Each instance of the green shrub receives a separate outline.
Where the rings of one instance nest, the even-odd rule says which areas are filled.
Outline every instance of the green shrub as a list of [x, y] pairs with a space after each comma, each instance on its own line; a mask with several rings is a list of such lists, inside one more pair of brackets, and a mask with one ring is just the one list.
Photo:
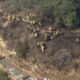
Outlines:
[[9, 76], [1, 70], [0, 71], [0, 80], [11, 80], [7, 77]]

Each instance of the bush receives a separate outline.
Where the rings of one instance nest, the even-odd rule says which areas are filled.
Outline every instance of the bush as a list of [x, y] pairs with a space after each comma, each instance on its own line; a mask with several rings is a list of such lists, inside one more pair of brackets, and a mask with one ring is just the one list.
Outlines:
[[24, 43], [20, 43], [19, 47], [16, 49], [17, 55], [19, 58], [26, 59], [26, 55], [29, 51], [29, 47], [27, 42], [22, 42]]
[[0, 71], [0, 80], [11, 80], [7, 77], [9, 76], [1, 70]]

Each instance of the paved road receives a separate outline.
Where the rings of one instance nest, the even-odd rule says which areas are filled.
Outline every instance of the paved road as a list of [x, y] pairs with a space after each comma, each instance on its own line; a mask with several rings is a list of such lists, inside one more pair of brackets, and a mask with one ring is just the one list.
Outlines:
[[5, 69], [11, 77], [13, 77], [17, 80], [23, 80], [21, 79], [25, 76], [24, 75], [20, 69], [19, 71], [19, 69], [14, 67], [13, 65], [8, 63], [8, 61], [4, 60], [0, 60], [0, 64], [3, 66], [4, 66]]

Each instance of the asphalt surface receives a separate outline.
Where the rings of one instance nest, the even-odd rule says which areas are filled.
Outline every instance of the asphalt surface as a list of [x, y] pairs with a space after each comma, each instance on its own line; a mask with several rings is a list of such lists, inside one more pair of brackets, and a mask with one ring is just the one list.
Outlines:
[[5, 70], [7, 71], [10, 76], [11, 74], [11, 76], [16, 78], [16, 80], [19, 80], [23, 78], [24, 77], [24, 73], [23, 75], [22, 71], [15, 67], [11, 64], [7, 63], [9, 62], [5, 60], [0, 60], [0, 63], [3, 67], [4, 65]]

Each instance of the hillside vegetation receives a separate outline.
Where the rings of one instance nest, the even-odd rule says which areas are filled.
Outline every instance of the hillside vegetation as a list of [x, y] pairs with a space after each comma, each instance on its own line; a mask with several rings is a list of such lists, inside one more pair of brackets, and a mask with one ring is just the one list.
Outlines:
[[[80, 14], [79, 16], [80, 12], [80, 0], [57, 0], [59, 1], [53, 0], [43, 0], [45, 1], [41, 0], [13, 0], [14, 1], [10, 0], [7, 1], [5, 0], [6, 1], [5, 6], [8, 6], [8, 10], [6, 11], [13, 12], [23, 10], [27, 11], [27, 9], [33, 9], [31, 10], [41, 11], [43, 14], [43, 16], [47, 16], [48, 20], [49, 18], [53, 18], [53, 21], [55, 25], [64, 25], [70, 27], [74, 26], [79, 27], [80, 23]], [[16, 2], [18, 1], [18, 3]]]
[[0, 10], [1, 15], [0, 28], [0, 34], [4, 40], [7, 46], [7, 49], [11, 51], [15, 51], [16, 53], [17, 59], [19, 59], [25, 62], [25, 64], [28, 64], [36, 74], [41, 74], [42, 76], [46, 76], [50, 78], [52, 80], [79, 80], [80, 78], [80, 36], [80, 0], [7, 0], [2, 1], [2, 0], [0, 1], [1, 7], [1, 12]]

